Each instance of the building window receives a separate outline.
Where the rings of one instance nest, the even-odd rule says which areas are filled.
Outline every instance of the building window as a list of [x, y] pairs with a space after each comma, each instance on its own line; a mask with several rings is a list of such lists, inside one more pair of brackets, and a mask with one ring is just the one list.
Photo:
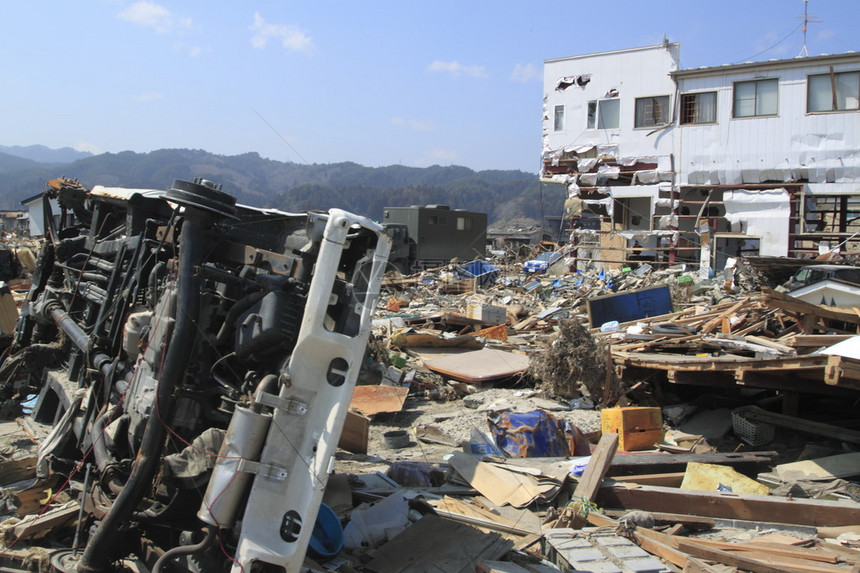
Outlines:
[[809, 76], [808, 81], [808, 112], [821, 112], [855, 110], [860, 109], [860, 71], [851, 72], [833, 73]]
[[635, 102], [635, 114], [634, 127], [650, 127], [664, 125], [668, 123], [669, 117], [669, 109], [670, 95], [653, 97], [637, 98]]
[[472, 219], [465, 217], [457, 217], [457, 231], [471, 231], [472, 227]]
[[554, 131], [563, 131], [564, 127], [564, 105], [556, 105], [554, 109]]
[[704, 92], [700, 93], [681, 94], [681, 106], [680, 121], [681, 125], [688, 124], [716, 123], [716, 92]]
[[620, 101], [616, 98], [614, 99], [609, 99], [589, 101], [587, 109], [587, 129], [617, 129], [620, 125]]
[[734, 83], [733, 117], [737, 118], [776, 115], [778, 111], [778, 78]]

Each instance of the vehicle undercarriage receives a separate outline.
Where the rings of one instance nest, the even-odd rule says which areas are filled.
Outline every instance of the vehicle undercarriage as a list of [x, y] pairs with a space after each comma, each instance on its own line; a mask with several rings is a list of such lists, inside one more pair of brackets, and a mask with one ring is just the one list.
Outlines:
[[[89, 572], [130, 570], [177, 571], [300, 571], [362, 359], [390, 243], [378, 224], [343, 211], [297, 214], [243, 207], [209, 180], [175, 181], [167, 192], [98, 187], [89, 191], [74, 181], [57, 178], [46, 191], [46, 241], [11, 343], [0, 368], [4, 406], [32, 403], [31, 420], [52, 428], [38, 449], [37, 477], [57, 477], [82, 509], [73, 534], [46, 537], [41, 544], [55, 551], [51, 563], [55, 570]], [[62, 212], [53, 214], [48, 199], [55, 199]]]

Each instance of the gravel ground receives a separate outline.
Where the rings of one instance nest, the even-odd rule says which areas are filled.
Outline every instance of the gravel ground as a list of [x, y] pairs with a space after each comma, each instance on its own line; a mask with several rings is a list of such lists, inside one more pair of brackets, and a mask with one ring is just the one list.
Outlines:
[[[344, 473], [371, 473], [385, 470], [389, 464], [398, 461], [424, 461], [430, 463], [442, 462], [444, 457], [454, 451], [463, 449], [458, 445], [468, 440], [473, 429], [488, 432], [487, 418], [494, 411], [529, 412], [541, 408], [558, 418], [565, 419], [585, 433], [600, 430], [600, 412], [595, 410], [570, 410], [566, 403], [544, 398], [532, 390], [510, 389], [486, 389], [452, 402], [437, 402], [408, 398], [402, 411], [394, 414], [381, 414], [374, 417], [370, 429], [367, 457], [339, 452], [334, 470]], [[417, 439], [415, 430], [425, 426], [433, 426], [446, 436], [449, 445], [423, 442]], [[392, 449], [385, 444], [384, 433], [394, 430], [407, 430], [409, 434], [409, 444], [406, 448]]]

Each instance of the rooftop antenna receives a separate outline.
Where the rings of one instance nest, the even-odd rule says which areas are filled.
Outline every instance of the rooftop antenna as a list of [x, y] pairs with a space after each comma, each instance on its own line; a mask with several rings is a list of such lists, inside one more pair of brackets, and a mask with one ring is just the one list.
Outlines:
[[822, 22], [814, 16], [808, 15], [808, 4], [809, 0], [804, 0], [804, 10], [802, 30], [803, 34], [803, 47], [798, 57], [808, 57], [809, 55], [807, 48], [807, 38], [808, 24]]

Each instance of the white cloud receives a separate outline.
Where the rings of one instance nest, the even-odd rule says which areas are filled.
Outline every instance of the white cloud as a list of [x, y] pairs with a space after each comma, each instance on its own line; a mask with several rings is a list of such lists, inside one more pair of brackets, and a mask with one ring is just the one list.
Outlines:
[[196, 58], [209, 51], [208, 49], [200, 46], [192, 46], [188, 51], [188, 55], [192, 58]]
[[141, 0], [133, 4], [118, 14], [120, 19], [145, 27], [153, 28], [158, 34], [165, 34], [182, 29], [187, 29], [191, 27], [191, 20], [188, 18], [181, 18], [176, 16], [164, 7], [158, 4], [145, 0]]
[[484, 78], [488, 76], [486, 70], [483, 66], [469, 65], [465, 65], [456, 61], [446, 62], [436, 60], [429, 65], [427, 69], [433, 72], [440, 72], [447, 73], [453, 77], [457, 77], [464, 75], [479, 78]]
[[100, 148], [94, 144], [84, 141], [80, 141], [73, 146], [75, 150], [83, 152], [89, 152], [95, 154], [101, 154], [102, 152]]
[[423, 120], [412, 119], [397, 117], [391, 117], [391, 123], [396, 126], [406, 127], [416, 131], [432, 131], [433, 127], [431, 123]]
[[251, 43], [254, 48], [259, 49], [264, 49], [270, 39], [274, 39], [280, 42], [286, 49], [296, 51], [306, 51], [311, 48], [312, 42], [311, 38], [308, 33], [295, 26], [280, 24], [275, 24], [267, 23], [259, 13], [254, 13], [254, 22], [249, 29], [254, 33], [251, 39]]
[[418, 160], [418, 165], [422, 165], [427, 166], [435, 164], [445, 165], [454, 163], [457, 158], [457, 154], [454, 150], [448, 149], [433, 149], [424, 154], [425, 155]]
[[510, 77], [510, 80], [525, 83], [542, 80], [542, 76], [539, 70], [532, 64], [521, 64], [517, 63]]
[[134, 100], [140, 103], [145, 103], [149, 102], [163, 99], [163, 94], [160, 92], [148, 92], [141, 94], [134, 97]]

